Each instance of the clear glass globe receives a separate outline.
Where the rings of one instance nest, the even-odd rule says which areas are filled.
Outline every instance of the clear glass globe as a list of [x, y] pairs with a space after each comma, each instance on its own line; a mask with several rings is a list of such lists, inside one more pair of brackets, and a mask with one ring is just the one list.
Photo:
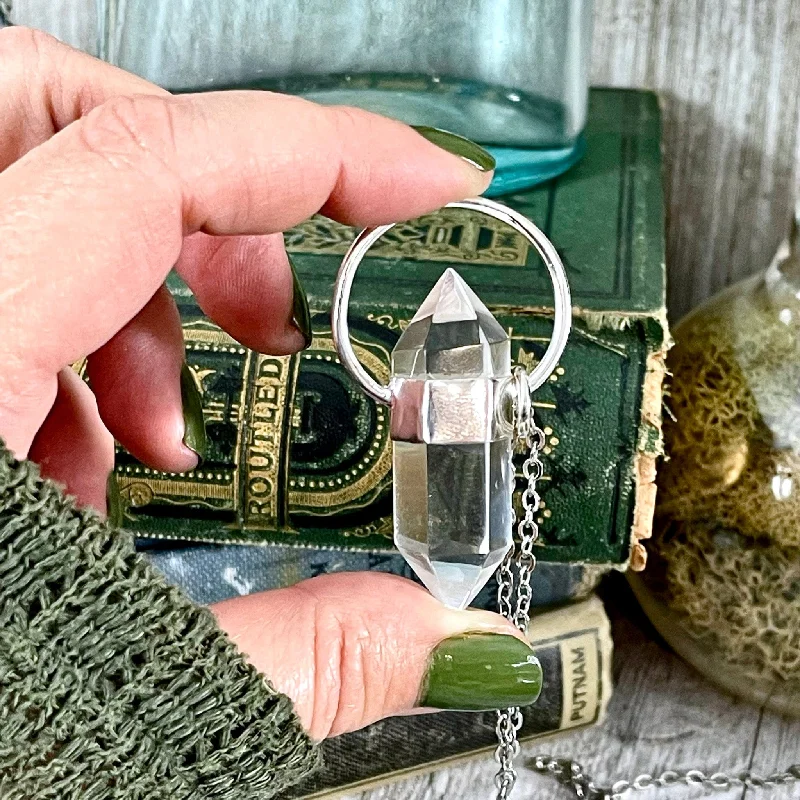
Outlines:
[[765, 273], [734, 285], [681, 320], [673, 332], [676, 343], [668, 359], [671, 378], [664, 432], [667, 457], [660, 468], [654, 535], [648, 546], [648, 566], [643, 574], [629, 578], [646, 613], [670, 646], [711, 680], [728, 691], [779, 712], [800, 716], [800, 205], [790, 235]]

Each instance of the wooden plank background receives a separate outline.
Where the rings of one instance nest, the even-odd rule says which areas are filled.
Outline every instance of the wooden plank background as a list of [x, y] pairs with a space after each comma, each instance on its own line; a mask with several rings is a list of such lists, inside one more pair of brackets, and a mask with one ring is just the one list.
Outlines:
[[[591, 82], [600, 85], [644, 87], [657, 90], [663, 99], [665, 175], [668, 210], [669, 307], [673, 319], [732, 281], [765, 268], [787, 227], [791, 207], [800, 190], [800, 0], [596, 0]], [[800, 725], [719, 694], [658, 643], [646, 624], [630, 610], [636, 603], [617, 586], [622, 601], [615, 623], [617, 689], [606, 721], [601, 727], [525, 748], [525, 754], [546, 750], [554, 755], [578, 758], [597, 779], [631, 778], [644, 771], [678, 768], [773, 771], [800, 760]], [[444, 797], [468, 800], [492, 797], [494, 765], [487, 758], [353, 796], [349, 800], [433, 800]], [[15, 21], [48, 29], [67, 40], [92, 51], [96, 37], [95, 0], [15, 0]], [[567, 798], [564, 789], [522, 767], [515, 798]], [[739, 788], [716, 794], [724, 800], [798, 796], [797, 788], [755, 792]], [[668, 794], [678, 800], [703, 796], [702, 789], [677, 787]]]
[[787, 227], [793, 198], [800, 194], [800, 2], [796, 0], [596, 0], [591, 80], [598, 84], [653, 88], [663, 97], [665, 174], [668, 212], [669, 307], [673, 320], [726, 284], [766, 267]]

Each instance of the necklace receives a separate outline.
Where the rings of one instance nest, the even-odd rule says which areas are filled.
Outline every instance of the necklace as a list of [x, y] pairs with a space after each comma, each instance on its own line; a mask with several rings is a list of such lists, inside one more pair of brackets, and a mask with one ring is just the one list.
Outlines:
[[[533, 244], [549, 273], [554, 289], [553, 334], [546, 352], [529, 375], [522, 367], [511, 368], [510, 338], [481, 301], [454, 270], [447, 269], [401, 335], [392, 354], [392, 378], [387, 386], [380, 385], [358, 360], [350, 341], [347, 312], [355, 271], [372, 245], [394, 225], [365, 229], [356, 237], [341, 264], [334, 292], [332, 327], [334, 341], [341, 363], [369, 397], [391, 407], [391, 431], [394, 447], [394, 533], [396, 546], [431, 593], [450, 607], [465, 608], [496, 571], [499, 611], [524, 633], [530, 620], [531, 580], [536, 564], [534, 546], [539, 534], [536, 515], [540, 502], [536, 484], [542, 475], [541, 453], [545, 436], [535, 421], [531, 395], [553, 372], [565, 347], [571, 324], [569, 287], [561, 259], [546, 236], [522, 214], [493, 201], [477, 198], [447, 205], [484, 214], [506, 223]], [[699, 769], [667, 770], [656, 777], [645, 773], [631, 780], [620, 779], [607, 786], [598, 785], [577, 761], [540, 754], [526, 760], [527, 768], [552, 777], [582, 800], [619, 800], [631, 792], [688, 784], [721, 791], [735, 787], [772, 788], [800, 782], [800, 763], [767, 777], [748, 772], [707, 774]], [[495, 779], [498, 800], [509, 798], [517, 778], [514, 762], [520, 751], [518, 736], [523, 720], [519, 707], [497, 711], [495, 758], [499, 766]], [[524, 453], [520, 519], [515, 519], [512, 500], [516, 481], [512, 460], [513, 449]]]
[[[524, 514], [516, 525], [519, 546], [509, 550], [498, 572], [498, 606], [501, 614], [514, 623], [519, 630], [526, 631], [530, 620], [531, 580], [536, 564], [533, 546], [538, 538], [538, 527], [535, 517], [540, 501], [536, 486], [543, 470], [539, 455], [544, 443], [544, 433], [535, 423], [529, 393], [521, 391], [518, 396], [528, 398], [528, 409], [517, 409], [517, 436], [521, 446], [527, 447], [527, 455], [523, 467], [523, 476], [528, 483], [520, 496]], [[504, 800], [510, 795], [517, 777], [514, 762], [519, 750], [518, 733], [523, 721], [521, 711], [518, 707], [497, 711], [496, 733], [498, 742], [494, 757], [500, 766], [495, 778], [498, 800]], [[519, 383], [524, 377], [515, 369], [515, 377]], [[513, 568], [516, 568], [516, 581]]]
[[[510, 226], [533, 245], [546, 267], [554, 287], [553, 334], [546, 351], [529, 375], [523, 367], [512, 368], [510, 336], [453, 268], [447, 269], [402, 333], [392, 352], [391, 382], [384, 387], [360, 364], [350, 341], [347, 308], [356, 270], [372, 245], [394, 226], [388, 225], [365, 229], [358, 235], [342, 261], [333, 295], [332, 334], [341, 363], [369, 397], [391, 407], [391, 436], [393, 441], [394, 543], [428, 590], [448, 607], [465, 608], [496, 571], [499, 611], [524, 633], [530, 620], [531, 578], [536, 562], [533, 547], [539, 533], [535, 517], [540, 502], [536, 483], [543, 473], [539, 455], [545, 436], [534, 420], [531, 394], [552, 374], [564, 350], [571, 325], [570, 292], [563, 264], [549, 239], [523, 215], [494, 201], [478, 198], [447, 205], [488, 215]], [[513, 762], [519, 751], [518, 732], [523, 722], [520, 708], [497, 711], [497, 798], [508, 799], [517, 777]], [[520, 500], [523, 514], [514, 520], [513, 496], [516, 480], [512, 457], [515, 446], [526, 453], [522, 471], [525, 484]]]
[[680, 785], [699, 786], [709, 791], [725, 791], [732, 788], [743, 788], [762, 789], [793, 785], [800, 781], [800, 764], [792, 765], [783, 771], [762, 777], [749, 771], [732, 774], [717, 772], [709, 775], [697, 768], [683, 771], [667, 770], [656, 776], [642, 774], [631, 780], [618, 780], [609, 786], [598, 786], [578, 762], [568, 759], [559, 759], [544, 755], [538, 755], [528, 759], [527, 766], [540, 774], [549, 775], [573, 792], [575, 797], [587, 800], [621, 800], [627, 793], [657, 788], [668, 788]]

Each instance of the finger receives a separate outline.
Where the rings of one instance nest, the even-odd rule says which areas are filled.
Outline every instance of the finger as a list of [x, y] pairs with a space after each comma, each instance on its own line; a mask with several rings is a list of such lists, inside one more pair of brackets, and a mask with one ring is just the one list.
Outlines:
[[204, 448], [195, 435], [202, 424], [202, 410], [196, 419], [198, 402], [184, 402], [186, 392], [194, 389], [194, 378], [181, 372], [187, 370], [180, 317], [175, 302], [163, 285], [140, 312], [106, 344], [89, 357], [87, 369], [92, 389], [96, 397], [100, 417], [116, 439], [137, 459], [157, 469], [172, 472], [182, 472], [195, 468]]
[[311, 333], [309, 325], [307, 303], [303, 289], [295, 279], [284, 247], [282, 234], [259, 236], [212, 236], [198, 232], [185, 240], [176, 269], [190, 287], [203, 312], [238, 341], [254, 350], [278, 355], [297, 352], [309, 344]]
[[479, 710], [524, 705], [535, 702], [541, 687], [541, 668], [529, 645], [512, 625], [495, 613], [473, 610], [449, 611], [422, 588], [404, 579], [381, 573], [342, 573], [313, 579], [289, 588], [232, 599], [211, 607], [218, 621], [252, 663], [293, 700], [300, 719], [313, 738], [321, 739], [357, 729], [382, 718], [422, 707]]
[[[225, 92], [199, 96], [114, 98], [32, 151], [0, 174], [0, 252], [5, 292], [0, 298], [0, 340], [17, 353], [30, 354], [38, 367], [48, 373], [100, 347], [148, 301], [179, 255], [184, 235], [200, 230], [217, 234], [267, 233], [287, 228], [321, 209], [332, 208], [339, 219], [363, 224], [412, 217], [455, 199], [483, 190], [490, 176], [425, 140], [408, 126], [364, 112], [320, 107], [299, 99], [260, 92]], [[78, 243], [65, 249], [65, 241]]]
[[29, 458], [39, 464], [42, 475], [64, 485], [67, 493], [74, 496], [80, 505], [93, 507], [102, 513], [106, 510], [107, 479], [114, 466], [114, 439], [101, 421], [93, 393], [72, 369], [66, 368], [58, 374], [55, 400], [30, 449]]
[[140, 94], [167, 94], [164, 90], [148, 82], [72, 48], [43, 32], [18, 26], [0, 29], [0, 91], [0, 171], [71, 123], [113, 96]]
[[[0, 141], [0, 172], [27, 152], [98, 105], [115, 96], [137, 94], [167, 94], [159, 87], [71, 48], [40, 31], [14, 26], [0, 29]], [[21, 354], [13, 354], [7, 343], [0, 341], [0, 353], [17, 365], [17, 372], [0, 381], [0, 406], [2, 410], [2, 433], [10, 449], [19, 457], [25, 457], [37, 428], [53, 401], [56, 383], [54, 370], [38, 373], [21, 360]], [[5, 272], [0, 270], [0, 277], [6, 278]]]

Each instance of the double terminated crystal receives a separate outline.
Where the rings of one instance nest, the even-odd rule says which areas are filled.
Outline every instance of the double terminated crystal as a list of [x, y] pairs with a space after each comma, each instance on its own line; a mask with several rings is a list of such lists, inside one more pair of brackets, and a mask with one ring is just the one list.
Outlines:
[[512, 543], [511, 503], [513, 484], [511, 427], [496, 413], [497, 399], [510, 374], [510, 341], [505, 331], [455, 270], [447, 269], [399, 339], [392, 355], [392, 437], [394, 441], [394, 539], [397, 547], [432, 594], [450, 607], [462, 608], [468, 605], [500, 564]]

